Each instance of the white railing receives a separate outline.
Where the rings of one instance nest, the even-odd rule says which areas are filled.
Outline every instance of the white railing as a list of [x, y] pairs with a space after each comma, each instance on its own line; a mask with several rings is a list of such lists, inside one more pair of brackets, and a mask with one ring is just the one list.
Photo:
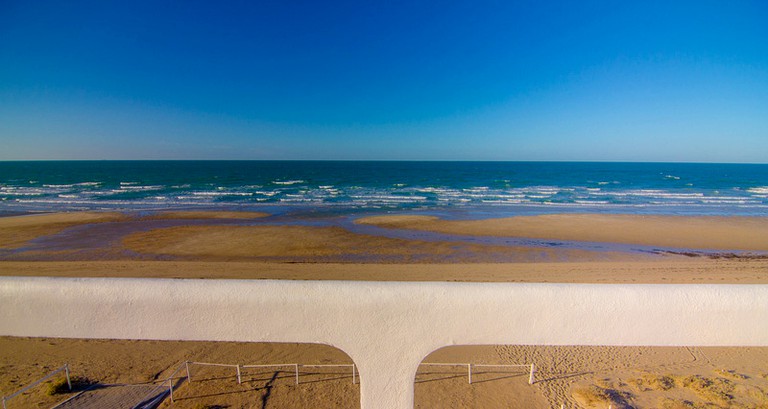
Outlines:
[[[186, 362], [182, 362], [167, 379], [160, 382], [157, 387], [151, 390], [139, 404], [135, 405], [132, 409], [141, 409], [149, 407], [153, 407], [165, 398], [165, 392], [157, 393], [165, 388], [165, 382], [168, 381], [168, 392], [173, 403], [173, 381], [180, 370], [185, 366]], [[153, 397], [156, 393], [158, 395]]]
[[468, 384], [472, 384], [472, 372], [473, 368], [513, 368], [513, 367], [517, 368], [521, 367], [530, 368], [528, 384], [534, 384], [535, 364], [484, 364], [462, 363], [426, 363], [422, 362], [419, 366], [437, 366], [460, 367], [467, 367]]
[[290, 367], [294, 369], [295, 379], [295, 385], [299, 384], [299, 367], [351, 367], [352, 379], [353, 384], [356, 384], [357, 370], [355, 364], [297, 364], [293, 363], [289, 364], [256, 364], [250, 365], [232, 364], [214, 363], [191, 361], [183, 361], [170, 376], [159, 383], [157, 387], [151, 390], [140, 403], [131, 409], [141, 409], [147, 407], [152, 407], [164, 398], [165, 393], [157, 393], [165, 388], [166, 381], [168, 384], [168, 392], [171, 402], [174, 402], [174, 387], [173, 382], [179, 372], [184, 368], [186, 372], [186, 380], [191, 383], [192, 381], [190, 365], [217, 367], [235, 368], [237, 383], [241, 385], [242, 381], [241, 370], [251, 368]]
[[303, 367], [350, 367], [351, 369], [352, 379], [352, 383], [356, 385], [356, 365], [354, 364], [309, 364], [305, 365], [300, 365]]
[[357, 371], [355, 364], [300, 364], [296, 363], [274, 364], [249, 364], [245, 365], [241, 364], [232, 364], [210, 363], [190, 361], [185, 361], [188, 381], [192, 381], [189, 365], [224, 367], [236, 368], [237, 383], [242, 384], [241, 369], [258, 368], [268, 368], [272, 367], [277, 368], [284, 368], [288, 367], [293, 368], [295, 379], [295, 383], [297, 386], [300, 382], [299, 380], [300, 368], [325, 367], [351, 367], [352, 383], [356, 385]]
[[3, 409], [7, 409], [7, 401], [38, 385], [54, 376], [55, 375], [63, 371], [65, 372], [68, 387], [71, 392], [72, 388], [68, 364], [64, 364], [62, 367], [55, 370], [42, 378], [19, 390], [8, 396], [2, 396], [2, 403]]

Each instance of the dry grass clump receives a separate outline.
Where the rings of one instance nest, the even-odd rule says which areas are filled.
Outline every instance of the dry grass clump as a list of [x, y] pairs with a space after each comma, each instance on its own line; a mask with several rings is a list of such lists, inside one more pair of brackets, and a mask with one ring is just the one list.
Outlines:
[[708, 409], [715, 408], [715, 406], [709, 404], [703, 403], [698, 403], [687, 400], [679, 400], [668, 398], [664, 398], [661, 402], [659, 408], [662, 409]]
[[733, 399], [732, 393], [734, 386], [729, 380], [722, 378], [711, 379], [700, 375], [693, 375], [677, 379], [677, 382], [684, 387], [694, 392], [706, 401], [713, 402], [730, 403]]
[[84, 390], [97, 382], [85, 377], [74, 376], [70, 378], [72, 388], [70, 391], [66, 378], [62, 378], [56, 381], [49, 383], [47, 387], [47, 394], [52, 395]]
[[733, 379], [737, 379], [744, 380], [750, 378], [746, 375], [745, 375], [738, 373], [734, 370], [717, 369], [715, 372], [723, 376], [725, 376]]
[[629, 381], [629, 383], [635, 386], [638, 390], [642, 391], [657, 390], [666, 391], [675, 387], [675, 382], [674, 378], [668, 375], [660, 375], [648, 373], [644, 373], [641, 377]]
[[763, 389], [756, 387], [748, 389], [747, 394], [750, 398], [759, 403], [758, 408], [763, 408], [768, 409], [768, 394]]
[[[698, 396], [701, 401], [673, 398], [667, 395], [660, 399], [657, 407], [663, 409], [768, 409], [768, 395], [760, 388], [756, 386], [750, 386], [720, 377], [712, 378], [700, 375], [680, 376], [661, 376], [650, 374], [644, 374], [641, 378], [629, 381], [642, 392], [654, 390], [667, 391], [676, 388], [684, 388]], [[715, 372], [730, 377], [736, 381], [748, 380], [750, 377], [731, 370], [716, 370]]]
[[613, 389], [604, 388], [596, 385], [591, 385], [587, 387], [575, 389], [573, 392], [573, 396], [578, 400], [582, 402], [587, 406], [592, 407], [599, 405], [611, 405], [616, 409], [630, 409], [634, 408], [627, 401], [632, 397], [629, 393]]
[[662, 409], [699, 409], [693, 404], [695, 403], [685, 400], [677, 400], [668, 398], [664, 398], [661, 402], [659, 407]]

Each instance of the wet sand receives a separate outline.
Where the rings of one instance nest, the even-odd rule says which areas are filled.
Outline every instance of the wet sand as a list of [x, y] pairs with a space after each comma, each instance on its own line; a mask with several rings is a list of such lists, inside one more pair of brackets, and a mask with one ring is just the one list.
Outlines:
[[499, 219], [477, 220], [443, 220], [437, 217], [405, 215], [367, 217], [357, 220], [357, 223], [392, 228], [420, 230], [452, 234], [496, 236], [620, 243], [691, 249], [730, 251], [734, 250], [755, 251], [768, 251], [768, 217], [733, 217], [622, 215], [592, 214], [554, 214], [553, 215], [523, 216]]

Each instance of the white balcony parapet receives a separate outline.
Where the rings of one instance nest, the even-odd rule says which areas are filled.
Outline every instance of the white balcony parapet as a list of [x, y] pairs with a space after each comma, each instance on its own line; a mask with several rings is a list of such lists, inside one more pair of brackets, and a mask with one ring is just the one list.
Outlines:
[[704, 346], [768, 346], [768, 285], [634, 285], [311, 281], [0, 277], [0, 335], [84, 338], [324, 343], [341, 349], [355, 361], [360, 375], [362, 408], [412, 409], [415, 372], [424, 357], [438, 348], [453, 345], [508, 344], [531, 345]]

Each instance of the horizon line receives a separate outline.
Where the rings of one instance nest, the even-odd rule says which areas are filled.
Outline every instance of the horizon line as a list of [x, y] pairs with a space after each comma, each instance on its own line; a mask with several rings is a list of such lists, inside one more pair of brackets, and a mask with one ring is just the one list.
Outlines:
[[652, 160], [648, 161], [634, 160], [518, 160], [511, 159], [507, 160], [494, 159], [478, 160], [447, 159], [0, 159], [0, 162], [120, 162], [414, 162], [455, 163], [459, 162], [472, 163], [625, 163], [648, 164], [721, 164], [744, 165], [768, 165], [768, 162], [733, 162], [687, 161], [666, 161]]

